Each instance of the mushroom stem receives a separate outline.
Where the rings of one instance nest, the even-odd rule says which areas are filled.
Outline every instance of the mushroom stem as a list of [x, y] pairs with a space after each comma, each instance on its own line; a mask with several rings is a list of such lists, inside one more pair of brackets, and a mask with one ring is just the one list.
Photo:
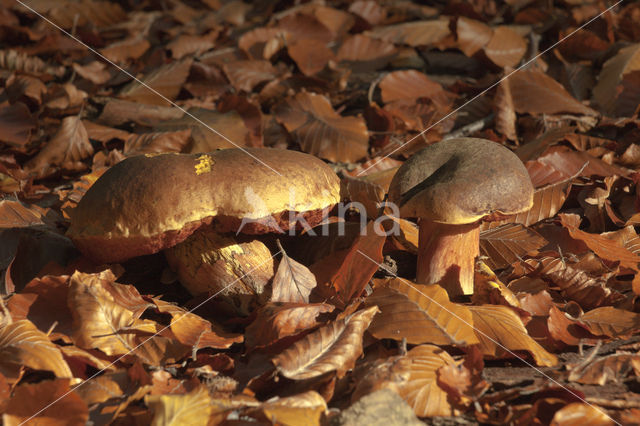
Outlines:
[[422, 218], [419, 223], [419, 242], [416, 281], [420, 283], [433, 284], [437, 283], [447, 290], [450, 297], [465, 294], [473, 294], [475, 259], [479, 253], [479, 221], [469, 224], [455, 225], [438, 223]]

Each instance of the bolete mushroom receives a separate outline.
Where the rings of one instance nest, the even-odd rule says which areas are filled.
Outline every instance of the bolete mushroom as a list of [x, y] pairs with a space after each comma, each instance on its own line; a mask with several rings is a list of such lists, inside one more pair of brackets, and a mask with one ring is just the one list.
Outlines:
[[[301, 227], [301, 217], [312, 227], [322, 219], [324, 211], [339, 202], [339, 179], [327, 164], [313, 156], [296, 151], [261, 148], [247, 149], [249, 154], [239, 149], [228, 149], [200, 155], [178, 154], [155, 154], [128, 158], [115, 165], [102, 175], [86, 193], [72, 214], [68, 235], [83, 254], [99, 263], [119, 262], [164, 250], [170, 264], [176, 271], [181, 282], [192, 294], [220, 291], [234, 281], [239, 282], [225, 290], [226, 296], [245, 295], [250, 298], [261, 295], [267, 282], [274, 274], [270, 251], [258, 240], [248, 240], [238, 243], [235, 239], [235, 232], [254, 235], [287, 231], [292, 227]], [[243, 310], [248, 301], [242, 300]]]
[[529, 210], [533, 203], [534, 190], [528, 173], [523, 164], [513, 152], [497, 143], [479, 138], [454, 138], [433, 144], [414, 154], [399, 168], [390, 185], [388, 200], [398, 206], [401, 216], [418, 218], [419, 237], [416, 282], [428, 284], [438, 283], [447, 289], [451, 296], [473, 293], [475, 259], [479, 252], [479, 226], [481, 220], [493, 220]]

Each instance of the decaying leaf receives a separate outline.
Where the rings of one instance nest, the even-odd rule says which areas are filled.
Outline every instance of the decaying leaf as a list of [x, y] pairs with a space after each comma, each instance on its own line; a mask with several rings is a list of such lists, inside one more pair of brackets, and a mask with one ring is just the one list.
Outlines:
[[537, 365], [544, 366], [555, 366], [558, 361], [556, 356], [548, 352], [528, 335], [527, 331], [518, 315], [509, 307], [493, 305], [469, 306], [473, 317], [473, 321], [483, 354], [493, 356], [513, 356], [514, 351], [528, 351], [533, 357]]
[[338, 377], [342, 377], [354, 366], [357, 359], [362, 354], [362, 336], [373, 318], [380, 311], [374, 306], [335, 320], [302, 339], [273, 359], [278, 371], [285, 377], [296, 380], [301, 380], [316, 377], [331, 371], [336, 371]]
[[470, 311], [463, 305], [456, 304], [449, 301], [446, 291], [438, 285], [424, 285], [411, 283], [406, 280], [396, 278], [377, 285], [375, 290], [365, 301], [368, 306], [378, 306], [382, 312], [374, 318], [368, 331], [379, 339], [386, 338], [398, 340], [406, 339], [408, 343], [414, 344], [429, 343], [447, 345], [468, 346], [479, 342], [478, 338], [473, 331], [473, 319]]

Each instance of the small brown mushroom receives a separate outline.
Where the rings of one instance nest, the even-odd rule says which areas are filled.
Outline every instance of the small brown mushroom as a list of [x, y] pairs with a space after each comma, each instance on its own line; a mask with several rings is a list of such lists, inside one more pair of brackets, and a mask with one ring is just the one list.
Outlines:
[[481, 220], [497, 219], [529, 210], [532, 206], [534, 190], [527, 170], [515, 154], [498, 143], [478, 138], [454, 138], [431, 145], [416, 153], [402, 165], [392, 180], [387, 200], [398, 205], [401, 216], [419, 218], [419, 242], [416, 281], [427, 284], [438, 283], [447, 289], [451, 296], [473, 293], [473, 284], [475, 259], [479, 252], [479, 225]]
[[322, 219], [324, 211], [339, 202], [339, 179], [328, 165], [315, 157], [296, 151], [257, 148], [247, 150], [229, 149], [201, 155], [165, 154], [131, 157], [113, 166], [89, 189], [72, 214], [71, 225], [67, 233], [82, 253], [100, 263], [118, 262], [163, 250], [183, 285], [193, 294], [221, 291], [232, 298], [240, 294], [248, 295], [240, 303], [246, 312], [248, 300], [261, 295], [274, 270], [270, 252], [260, 240], [244, 238], [241, 242], [236, 241], [234, 233], [257, 235], [273, 232], [286, 232], [292, 227], [300, 227], [300, 221], [291, 221], [291, 217], [304, 218], [311, 227]]

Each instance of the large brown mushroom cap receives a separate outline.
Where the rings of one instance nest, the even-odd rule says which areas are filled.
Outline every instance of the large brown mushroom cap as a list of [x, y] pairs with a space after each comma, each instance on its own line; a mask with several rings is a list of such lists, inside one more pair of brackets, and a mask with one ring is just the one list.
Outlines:
[[422, 218], [437, 222], [451, 224], [465, 224], [474, 222], [488, 215], [510, 215], [528, 210], [532, 207], [534, 190], [528, 172], [517, 156], [507, 148], [495, 142], [477, 138], [454, 138], [431, 145], [413, 155], [401, 166], [391, 182], [388, 199], [399, 206], [401, 216]]
[[289, 229], [289, 212], [306, 212], [312, 216], [320, 216], [322, 210], [339, 202], [339, 179], [329, 166], [313, 156], [296, 151], [257, 148], [248, 150], [252, 155], [276, 170], [278, 174], [240, 149], [228, 149], [200, 155], [168, 154], [137, 156], [126, 159], [112, 167], [89, 189], [72, 214], [71, 225], [67, 234], [84, 254], [100, 262], [115, 262], [146, 254], [154, 253], [183, 241], [199, 227], [216, 219], [222, 230], [235, 231], [244, 219], [254, 220], [243, 227], [242, 233], [262, 233]]

